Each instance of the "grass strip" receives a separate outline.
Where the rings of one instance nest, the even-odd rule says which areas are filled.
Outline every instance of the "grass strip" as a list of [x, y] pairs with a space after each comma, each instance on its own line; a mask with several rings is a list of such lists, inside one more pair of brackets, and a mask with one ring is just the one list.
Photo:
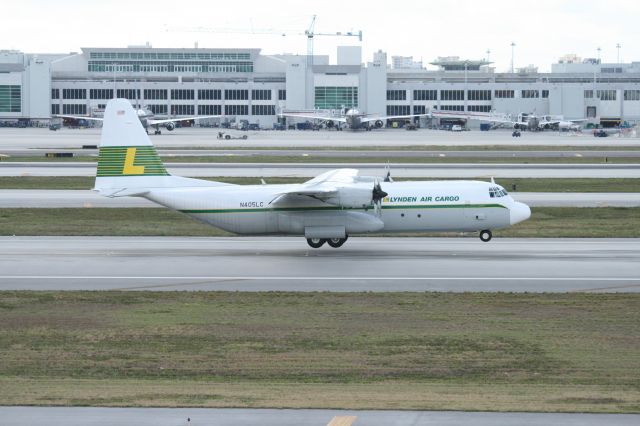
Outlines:
[[[196, 221], [182, 214], [167, 209], [141, 208], [66, 208], [56, 209], [34, 208], [0, 209], [0, 235], [28, 236], [32, 235], [53, 236], [227, 236], [231, 234]], [[533, 207], [531, 219], [506, 229], [494, 231], [495, 237], [568, 237], [635, 238], [640, 237], [640, 208], [623, 208], [609, 207], [597, 208]], [[414, 233], [406, 235], [418, 236], [460, 236], [458, 233]], [[404, 235], [406, 234], [375, 234], [379, 235]]]
[[0, 293], [0, 405], [190, 406], [233, 407], [346, 408], [606, 412], [625, 413], [640, 412], [640, 294], [384, 293], [90, 292], [9, 292]]
[[[511, 192], [515, 186], [516, 190], [523, 192], [640, 192], [640, 179], [634, 178], [606, 178], [602, 179], [588, 178], [496, 178], [495, 181]], [[0, 177], [0, 189], [67, 189], [71, 190], [90, 189], [94, 186], [94, 177], [56, 177], [34, 176], [11, 176], [7, 177]], [[260, 177], [209, 177], [204, 179], [243, 185], [257, 184], [261, 183]], [[269, 177], [264, 179], [269, 184], [277, 184], [300, 183], [308, 179], [303, 178]], [[395, 178], [395, 181], [455, 180], [463, 178]], [[475, 180], [487, 181], [487, 177], [479, 177]], [[462, 180], [469, 180], [469, 177]]]

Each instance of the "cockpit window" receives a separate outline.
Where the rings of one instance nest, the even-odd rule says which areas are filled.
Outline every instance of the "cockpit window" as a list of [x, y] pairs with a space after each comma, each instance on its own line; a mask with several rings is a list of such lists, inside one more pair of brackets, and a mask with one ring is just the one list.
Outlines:
[[491, 198], [496, 198], [503, 197], [508, 195], [506, 191], [502, 188], [498, 187], [490, 187], [489, 190], [489, 194]]

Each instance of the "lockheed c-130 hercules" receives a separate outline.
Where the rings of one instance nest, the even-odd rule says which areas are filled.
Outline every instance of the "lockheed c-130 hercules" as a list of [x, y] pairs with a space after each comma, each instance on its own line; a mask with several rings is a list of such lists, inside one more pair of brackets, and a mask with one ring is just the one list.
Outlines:
[[283, 234], [304, 236], [311, 247], [318, 248], [327, 243], [333, 247], [341, 247], [350, 235], [387, 232], [478, 231], [481, 241], [489, 241], [492, 237], [491, 230], [507, 227], [530, 218], [530, 210], [527, 205], [513, 200], [501, 186], [492, 182], [472, 181], [433, 181], [393, 182], [389, 175], [384, 178], [360, 176], [358, 170], [348, 168], [329, 171], [301, 184], [269, 185], [237, 185], [173, 176], [168, 173], [130, 103], [124, 99], [113, 99], [107, 104], [102, 131], [96, 180], [94, 190], [107, 197], [137, 196], [142, 197], [216, 227], [233, 233], [247, 235]]

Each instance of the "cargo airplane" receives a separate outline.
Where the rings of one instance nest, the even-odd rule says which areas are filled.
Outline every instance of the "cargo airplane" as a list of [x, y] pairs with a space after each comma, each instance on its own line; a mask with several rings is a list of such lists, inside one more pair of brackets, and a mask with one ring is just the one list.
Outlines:
[[404, 232], [453, 231], [478, 232], [482, 242], [492, 239], [492, 230], [507, 227], [530, 218], [530, 210], [527, 205], [513, 200], [501, 186], [492, 182], [470, 181], [393, 182], [389, 175], [385, 178], [359, 176], [358, 170], [345, 168], [329, 171], [301, 184], [271, 185], [237, 185], [173, 176], [168, 173], [130, 103], [124, 99], [113, 99], [107, 104], [102, 131], [97, 171], [94, 190], [107, 197], [137, 196], [142, 197], [216, 227], [233, 233], [246, 235], [283, 234], [304, 236], [311, 247], [318, 248], [326, 243], [332, 247], [341, 247], [350, 235], [387, 232]]
[[384, 125], [384, 120], [405, 119], [410, 119], [414, 117], [427, 116], [427, 114], [415, 114], [387, 116], [380, 116], [376, 114], [366, 114], [356, 109], [346, 109], [339, 114], [331, 114], [325, 111], [283, 111], [278, 115], [282, 117], [300, 118], [323, 121], [328, 128], [336, 127], [339, 131], [343, 125], [352, 130], [357, 130], [361, 129], [370, 130], [373, 128], [382, 128]]

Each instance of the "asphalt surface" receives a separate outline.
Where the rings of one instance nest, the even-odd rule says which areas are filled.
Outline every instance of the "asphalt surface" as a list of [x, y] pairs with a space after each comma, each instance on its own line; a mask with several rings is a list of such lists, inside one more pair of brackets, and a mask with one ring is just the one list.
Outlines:
[[480, 412], [394, 411], [295, 410], [257, 409], [149, 408], [40, 407], [0, 407], [0, 417], [4, 426], [44, 425], [51, 426], [187, 426], [322, 426], [327, 425], [334, 416], [356, 416], [353, 426], [466, 426], [470, 425], [485, 426], [541, 426], [554, 425], [577, 426], [634, 426], [640, 423], [640, 415], [582, 414], [556, 413], [502, 413]]
[[[466, 151], [445, 150], [435, 151], [420, 150], [358, 149], [354, 150], [272, 149], [215, 149], [159, 149], [158, 153], [162, 156], [184, 156], [188, 157], [201, 156], [224, 157], [297, 156], [304, 157], [309, 156], [331, 158], [337, 157], [350, 158], [400, 158], [404, 157], [433, 158], [522, 158], [565, 158], [569, 159], [582, 158], [635, 158], [640, 157], [640, 150], [566, 150], [562, 151], [548, 150], [515, 151], [503, 150], [472, 150]], [[75, 156], [98, 156], [98, 149], [51, 149], [33, 148], [29, 149], [19, 148], [7, 148], [2, 150], [2, 154], [17, 157], [44, 157], [49, 153], [71, 153]]]
[[310, 249], [302, 237], [222, 238], [166, 237], [0, 237], [0, 290], [193, 290], [266, 291], [497, 291], [520, 292], [640, 292], [640, 239], [498, 239], [485, 244], [476, 238], [351, 238], [340, 250], [325, 246], [320, 249]]
[[[540, 178], [640, 178], [640, 164], [470, 164], [460, 163], [438, 164], [404, 164], [390, 163], [392, 176], [400, 177], [469, 178], [485, 177]], [[308, 163], [302, 164], [278, 163], [166, 163], [166, 167], [169, 172], [178, 176], [195, 177], [223, 176], [230, 177], [313, 177], [330, 170], [347, 167], [354, 167], [359, 169], [363, 175], [384, 176], [387, 163], [360, 163], [356, 164], [344, 163]], [[0, 162], [0, 176], [96, 176], [96, 163], [70, 162]]]
[[[13, 189], [0, 189], [0, 208], [87, 208], [91, 207], [110, 208], [147, 207], [162, 207], [143, 198], [133, 197], [107, 198], [89, 190], [35, 190]], [[523, 202], [533, 207], [640, 207], [640, 193], [545, 193], [511, 192], [510, 195], [517, 201]]]
[[[152, 142], [158, 147], [194, 147], [214, 148], [225, 147], [256, 147], [260, 148], [283, 147], [312, 147], [377, 146], [393, 147], [423, 145], [475, 146], [488, 145], [532, 145], [543, 146], [552, 145], [575, 146], [638, 146], [640, 142], [637, 133], [628, 138], [616, 135], [605, 138], [595, 138], [588, 130], [580, 134], [557, 132], [523, 132], [521, 138], [512, 138], [510, 130], [452, 132], [422, 129], [415, 131], [407, 131], [403, 129], [380, 129], [369, 132], [361, 131], [346, 131], [338, 132], [334, 130], [312, 131], [256, 131], [248, 132], [228, 131], [233, 135], [248, 135], [248, 140], [220, 140], [215, 137], [219, 129], [211, 128], [181, 128], [172, 132], [164, 131], [162, 135], [150, 135]], [[95, 145], [99, 143], [101, 129], [64, 129], [54, 132], [44, 128], [30, 128], [26, 129], [0, 128], [0, 153], [6, 148], [80, 148], [84, 145]]]

